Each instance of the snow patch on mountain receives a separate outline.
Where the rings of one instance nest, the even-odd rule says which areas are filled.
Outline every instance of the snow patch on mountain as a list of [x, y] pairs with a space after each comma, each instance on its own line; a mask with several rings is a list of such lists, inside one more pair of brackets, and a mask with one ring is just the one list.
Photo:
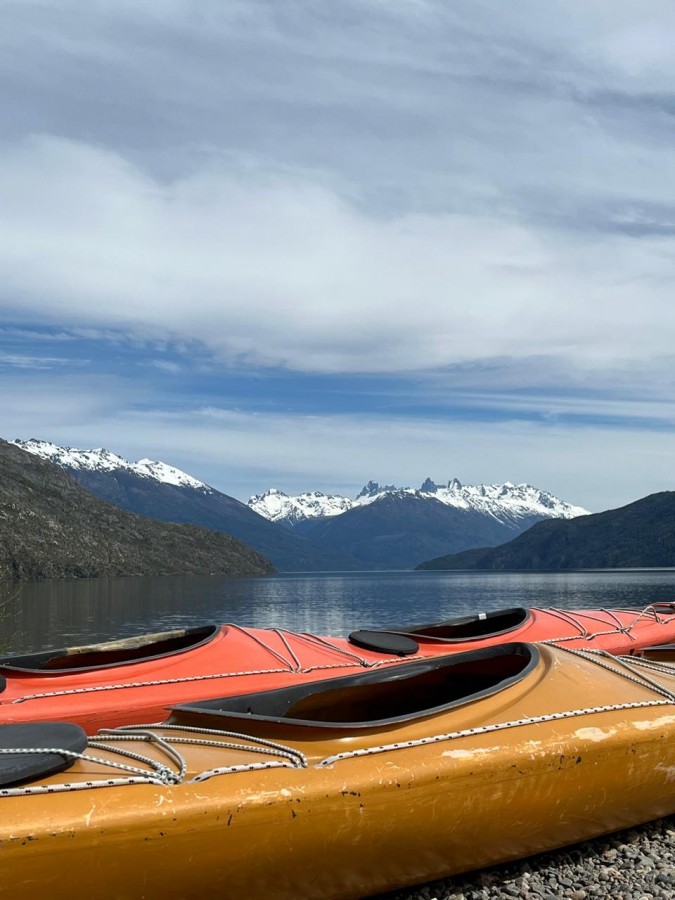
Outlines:
[[455, 508], [480, 512], [504, 523], [516, 522], [528, 517], [569, 519], [590, 513], [587, 509], [564, 502], [552, 494], [525, 483], [515, 484], [508, 482], [497, 484], [463, 485], [456, 477], [443, 484], [437, 484], [428, 477], [419, 489], [389, 485], [381, 486], [378, 482], [369, 481], [354, 499], [338, 495], [328, 495], [315, 491], [292, 496], [274, 488], [249, 498], [248, 506], [270, 520], [293, 526], [304, 519], [339, 515], [353, 508], [370, 504], [387, 495], [412, 495], [424, 499], [434, 499]]
[[213, 493], [212, 488], [182, 471], [162, 462], [144, 458], [135, 462], [131, 462], [103, 448], [84, 450], [68, 447], [61, 447], [52, 443], [35, 439], [17, 440], [10, 442], [24, 450], [67, 469], [108, 472], [122, 469], [162, 483], [183, 487], [188, 487], [208, 493]]
[[498, 519], [536, 515], [542, 518], [560, 518], [569, 519], [589, 514], [588, 510], [565, 502], [549, 492], [541, 490], [527, 483], [515, 484], [508, 482], [501, 484], [462, 485], [458, 479], [454, 478], [445, 485], [436, 485], [428, 478], [419, 490], [420, 494], [434, 497], [444, 503], [458, 508], [477, 510], [493, 516]]
[[318, 491], [308, 492], [292, 497], [277, 489], [272, 488], [262, 494], [252, 496], [248, 502], [248, 506], [259, 514], [272, 521], [280, 521], [293, 526], [304, 519], [338, 515], [353, 507], [354, 502], [348, 498], [336, 495], [327, 495]]

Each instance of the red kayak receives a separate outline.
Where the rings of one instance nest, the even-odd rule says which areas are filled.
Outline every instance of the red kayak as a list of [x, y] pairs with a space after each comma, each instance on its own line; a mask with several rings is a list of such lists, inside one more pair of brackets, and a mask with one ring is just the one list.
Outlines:
[[655, 604], [642, 609], [561, 610], [557, 609], [506, 609], [417, 626], [385, 630], [359, 630], [344, 638], [319, 636], [276, 629], [258, 629], [229, 625], [216, 625], [148, 635], [104, 643], [0, 658], [0, 723], [54, 720], [74, 721], [91, 733], [99, 728], [164, 720], [169, 705], [270, 689], [362, 671], [368, 668], [492, 645], [505, 641], [549, 642], [572, 648], [597, 649], [616, 654], [636, 653], [648, 646], [675, 642], [675, 604]]

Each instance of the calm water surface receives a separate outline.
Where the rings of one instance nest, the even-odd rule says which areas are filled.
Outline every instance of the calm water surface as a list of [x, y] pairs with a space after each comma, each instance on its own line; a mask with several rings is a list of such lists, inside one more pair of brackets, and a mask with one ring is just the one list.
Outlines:
[[0, 648], [22, 653], [67, 644], [87, 643], [140, 633], [213, 622], [234, 622], [244, 625], [341, 635], [360, 627], [402, 625], [513, 606], [574, 608], [595, 607], [641, 607], [654, 602], [675, 601], [675, 569], [603, 570], [556, 573], [401, 572], [290, 574], [262, 578], [184, 577], [57, 580], [23, 585], [18, 600], [0, 611]]

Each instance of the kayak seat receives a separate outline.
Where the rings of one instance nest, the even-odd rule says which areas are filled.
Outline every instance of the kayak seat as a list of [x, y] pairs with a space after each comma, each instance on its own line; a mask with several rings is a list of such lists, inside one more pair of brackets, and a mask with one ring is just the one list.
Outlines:
[[[349, 641], [362, 648], [381, 652], [405, 654], [396, 649], [399, 638], [405, 637], [417, 641], [426, 639], [436, 642], [460, 642], [483, 639], [492, 636], [503, 635], [520, 628], [527, 623], [531, 615], [530, 610], [523, 608], [509, 608], [436, 622], [417, 625], [370, 630], [358, 630], [349, 634]], [[417, 651], [409, 650], [410, 654]]]
[[220, 631], [220, 625], [210, 625], [153, 634], [136, 636], [92, 645], [48, 650], [24, 655], [0, 657], [0, 667], [25, 671], [43, 671], [48, 670], [56, 672], [96, 669], [132, 662], [138, 662], [178, 653], [184, 650], [192, 649], [213, 639]]
[[75, 759], [51, 750], [63, 750], [81, 754], [87, 747], [87, 738], [83, 729], [78, 725], [62, 722], [0, 724], [0, 750], [34, 750], [34, 753], [0, 753], [0, 787], [8, 787], [47, 776], [67, 769], [74, 763]]

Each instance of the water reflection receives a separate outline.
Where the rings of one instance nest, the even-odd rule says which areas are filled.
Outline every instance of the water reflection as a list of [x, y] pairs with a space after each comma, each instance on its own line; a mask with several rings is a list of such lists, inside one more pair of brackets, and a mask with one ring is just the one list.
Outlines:
[[235, 622], [242, 625], [282, 628], [326, 634], [345, 634], [358, 627], [385, 626], [435, 620], [468, 613], [514, 606], [557, 606], [563, 608], [604, 607], [640, 607], [652, 602], [675, 601], [675, 569], [653, 570], [612, 570], [562, 573], [394, 572], [331, 573], [288, 575], [260, 578], [187, 577], [131, 578], [52, 581], [23, 585], [20, 596], [0, 621], [0, 646], [19, 652], [94, 641], [209, 622]]

